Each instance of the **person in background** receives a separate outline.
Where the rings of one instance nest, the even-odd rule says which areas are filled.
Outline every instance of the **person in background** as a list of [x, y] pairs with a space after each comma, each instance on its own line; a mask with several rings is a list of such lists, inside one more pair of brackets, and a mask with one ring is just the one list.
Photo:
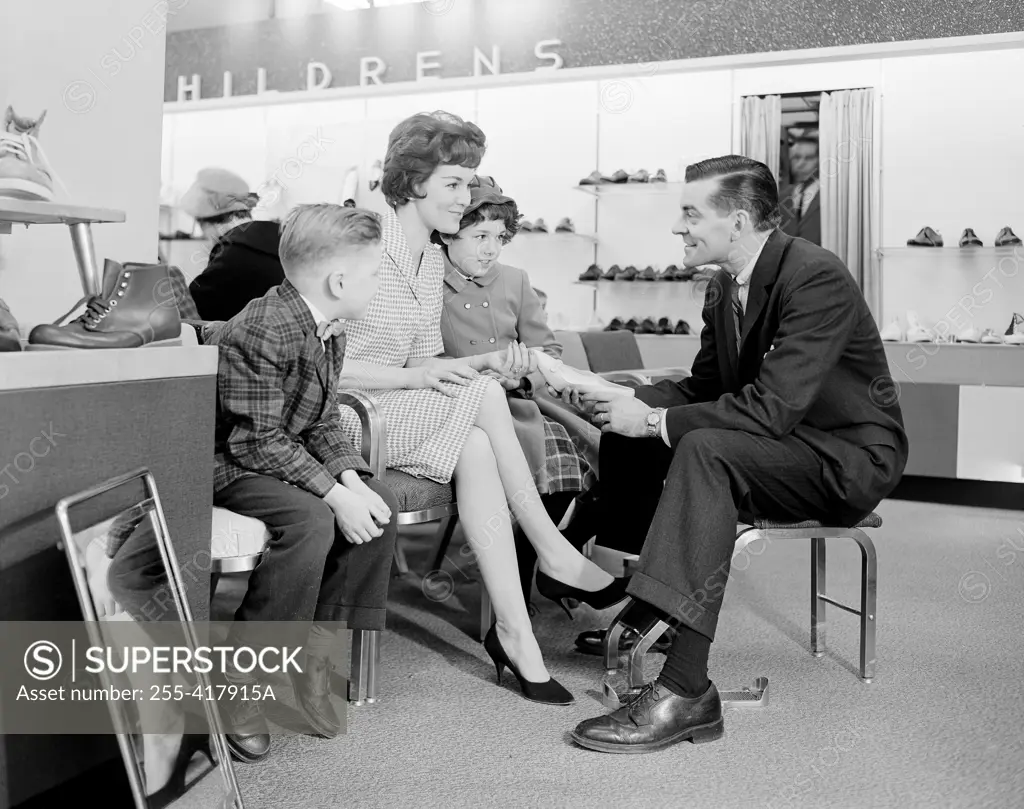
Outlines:
[[789, 152], [791, 181], [780, 193], [780, 201], [783, 214], [782, 232], [804, 239], [821, 246], [821, 223], [819, 173], [819, 149], [817, 136], [802, 135], [791, 142]]
[[197, 178], [181, 200], [180, 207], [196, 219], [205, 237], [212, 245], [207, 267], [190, 284], [189, 289], [201, 319], [207, 321], [226, 321], [238, 314], [250, 301], [261, 297], [284, 281], [284, 273], [278, 254], [281, 230], [278, 222], [253, 220], [252, 211], [259, 199], [242, 178], [224, 169], [208, 168], [199, 172]]
[[[563, 350], [549, 327], [543, 305], [524, 270], [498, 262], [504, 246], [518, 233], [520, 214], [514, 199], [504, 195], [492, 177], [475, 177], [470, 185], [471, 200], [462, 217], [457, 234], [434, 233], [433, 241], [441, 246], [445, 265], [444, 307], [441, 317], [441, 334], [446, 356], [464, 358], [504, 349], [517, 342], [560, 359]], [[506, 391], [516, 433], [533, 473], [537, 489], [553, 522], [559, 524], [575, 499], [595, 483], [600, 430], [545, 395], [535, 397], [535, 391], [544, 391], [544, 379], [536, 372], [513, 379], [492, 374]], [[516, 552], [525, 598], [529, 601], [537, 555], [521, 531], [516, 531]]]

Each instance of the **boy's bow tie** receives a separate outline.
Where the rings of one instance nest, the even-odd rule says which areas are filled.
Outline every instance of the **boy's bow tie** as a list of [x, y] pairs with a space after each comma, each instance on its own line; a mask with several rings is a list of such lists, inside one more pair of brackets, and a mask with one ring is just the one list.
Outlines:
[[331, 321], [324, 321], [318, 324], [316, 332], [317, 339], [326, 340], [341, 335], [344, 331], [344, 324], [342, 320], [335, 320]]

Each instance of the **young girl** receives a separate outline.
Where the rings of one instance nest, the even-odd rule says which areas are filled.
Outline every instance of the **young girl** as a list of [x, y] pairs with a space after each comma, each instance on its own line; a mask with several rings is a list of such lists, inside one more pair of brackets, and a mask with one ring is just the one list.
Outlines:
[[[528, 464], [520, 446], [502, 387], [484, 371], [518, 379], [526, 370], [522, 346], [463, 359], [440, 359], [443, 349], [440, 326], [443, 303], [444, 263], [440, 250], [430, 242], [433, 232], [456, 234], [470, 199], [469, 185], [487, 147], [481, 129], [449, 113], [416, 114], [397, 126], [390, 136], [381, 185], [393, 212], [385, 214], [380, 286], [365, 319], [346, 324], [347, 348], [339, 387], [367, 390], [387, 418], [388, 467], [444, 483], [454, 478], [460, 518], [495, 610], [496, 622], [483, 643], [499, 673], [510, 667], [527, 699], [554, 704], [569, 704], [574, 697], [549, 676], [534, 634], [518, 578], [509, 507], [539, 555], [538, 589], [554, 598], [575, 598], [601, 610], [625, 599], [627, 579], [615, 579], [580, 554], [559, 532], [543, 507]], [[353, 443], [359, 443], [362, 429], [352, 413], [342, 418]]]
[[[476, 177], [471, 184], [471, 203], [464, 211], [457, 235], [435, 234], [434, 241], [441, 244], [445, 260], [445, 302], [440, 326], [447, 357], [472, 357], [519, 343], [560, 360], [563, 349], [548, 326], [543, 304], [523, 270], [498, 262], [503, 248], [518, 232], [520, 215], [515, 201], [504, 195], [492, 177]], [[552, 520], [559, 523], [576, 497], [591, 488], [595, 481], [600, 430], [549, 397], [532, 356], [527, 369], [535, 372], [518, 378], [500, 377], [498, 381], [506, 391], [519, 441], [534, 474], [535, 482]], [[536, 558], [530, 546], [517, 535], [517, 553], [525, 596], [529, 597]]]

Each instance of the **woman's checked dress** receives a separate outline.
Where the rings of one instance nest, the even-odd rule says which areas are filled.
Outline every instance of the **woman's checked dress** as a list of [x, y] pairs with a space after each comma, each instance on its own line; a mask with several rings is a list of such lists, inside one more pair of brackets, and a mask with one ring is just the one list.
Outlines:
[[[440, 322], [443, 303], [444, 262], [439, 249], [431, 243], [425, 247], [418, 273], [397, 216], [389, 211], [383, 218], [382, 257], [378, 290], [363, 321], [347, 321], [345, 360], [390, 367], [404, 367], [409, 358], [432, 358], [444, 353]], [[457, 396], [449, 396], [435, 389], [399, 390], [365, 389], [381, 410], [387, 425], [387, 467], [442, 483], [449, 483], [467, 437], [475, 422], [487, 384], [497, 384], [485, 376], [465, 386], [447, 385]], [[353, 445], [360, 448], [362, 432], [359, 420], [351, 409], [342, 407], [341, 422]]]

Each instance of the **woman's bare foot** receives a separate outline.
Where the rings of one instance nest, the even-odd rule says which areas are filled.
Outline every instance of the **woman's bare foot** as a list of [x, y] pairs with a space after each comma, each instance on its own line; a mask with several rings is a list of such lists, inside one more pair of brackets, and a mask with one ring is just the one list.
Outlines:
[[511, 661], [515, 664], [523, 678], [532, 682], [545, 682], [550, 679], [550, 675], [546, 669], [540, 649], [531, 628], [521, 631], [507, 626], [498, 621], [496, 625], [496, 632], [503, 648]]

